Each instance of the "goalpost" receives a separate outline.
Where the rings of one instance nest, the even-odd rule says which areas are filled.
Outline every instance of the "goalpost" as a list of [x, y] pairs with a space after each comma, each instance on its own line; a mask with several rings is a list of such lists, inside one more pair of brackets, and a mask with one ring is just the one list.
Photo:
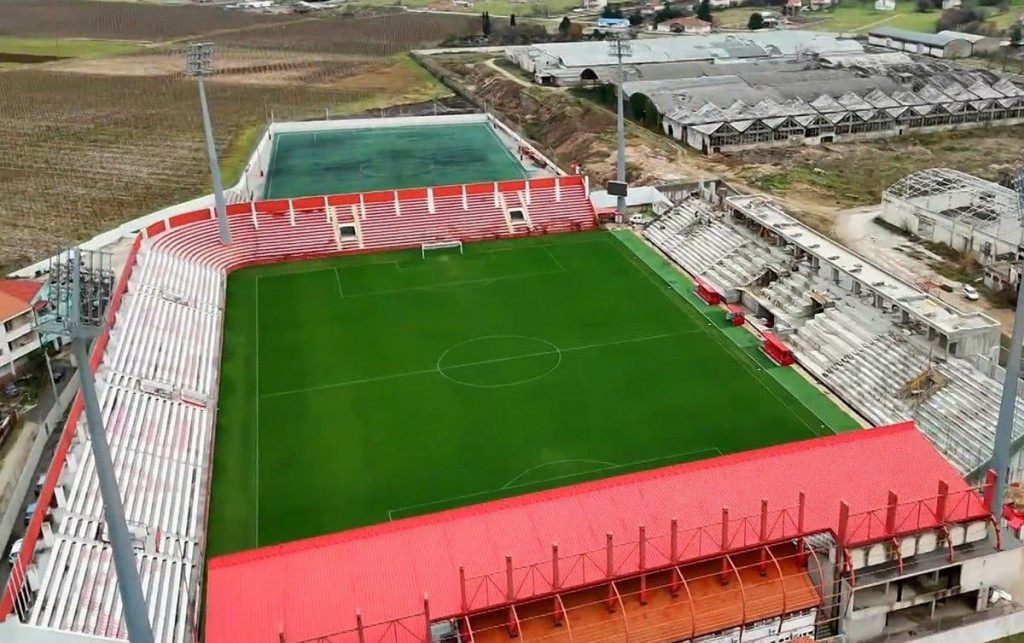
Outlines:
[[447, 241], [443, 242], [421, 243], [421, 258], [425, 259], [426, 253], [427, 251], [448, 249], [457, 248], [460, 255], [463, 254], [463, 245], [461, 241]]

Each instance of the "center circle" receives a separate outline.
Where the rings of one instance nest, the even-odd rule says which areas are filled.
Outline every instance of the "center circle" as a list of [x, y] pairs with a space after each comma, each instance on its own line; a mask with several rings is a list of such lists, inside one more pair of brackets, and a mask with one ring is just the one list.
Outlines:
[[489, 335], [465, 340], [445, 350], [437, 360], [436, 368], [440, 375], [452, 382], [476, 388], [497, 388], [524, 384], [547, 376], [560, 366], [563, 354], [556, 345], [546, 340], [533, 337], [517, 335]]
[[[394, 174], [394, 168], [391, 164], [375, 162], [364, 162], [359, 167], [359, 171], [366, 176], [375, 177], [391, 178]], [[430, 172], [435, 168], [434, 164], [430, 161], [426, 159], [409, 159], [405, 161], [403, 170], [410, 173], [423, 174]]]

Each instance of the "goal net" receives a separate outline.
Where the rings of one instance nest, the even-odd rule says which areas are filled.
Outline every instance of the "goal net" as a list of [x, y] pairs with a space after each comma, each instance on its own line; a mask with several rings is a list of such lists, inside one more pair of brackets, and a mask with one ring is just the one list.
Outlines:
[[426, 253], [429, 251], [435, 251], [457, 249], [459, 254], [463, 254], [463, 245], [461, 241], [448, 241], [444, 242], [425, 243], [421, 244], [421, 257], [425, 259]]

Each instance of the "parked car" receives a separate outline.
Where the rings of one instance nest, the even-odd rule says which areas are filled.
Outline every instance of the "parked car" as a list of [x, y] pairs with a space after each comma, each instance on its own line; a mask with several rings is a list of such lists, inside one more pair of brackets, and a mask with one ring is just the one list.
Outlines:
[[54, 383], [60, 383], [67, 377], [68, 371], [67, 367], [59, 366], [52, 369], [53, 379]]
[[15, 382], [11, 381], [5, 383], [3, 387], [3, 392], [6, 397], [12, 398], [18, 395], [20, 391], [18, 387]]
[[1, 447], [12, 431], [16, 421], [17, 415], [12, 411], [0, 411], [0, 445]]
[[629, 223], [632, 225], [640, 225], [644, 224], [645, 220], [644, 216], [638, 213], [630, 216], [629, 219]]
[[8, 558], [9, 565], [15, 565], [17, 561], [19, 555], [23, 547], [24, 542], [24, 538], [20, 538], [13, 542]]
[[979, 300], [979, 294], [976, 288], [970, 285], [964, 285], [962, 293], [963, 297], [970, 301], [975, 301]]

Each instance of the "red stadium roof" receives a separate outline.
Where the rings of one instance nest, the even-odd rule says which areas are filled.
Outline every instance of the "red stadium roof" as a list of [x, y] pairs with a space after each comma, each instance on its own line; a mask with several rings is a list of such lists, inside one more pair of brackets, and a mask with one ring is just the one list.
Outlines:
[[[606, 533], [614, 532], [617, 543], [636, 540], [639, 525], [646, 525], [648, 543], [668, 533], [671, 518], [678, 519], [679, 563], [757, 544], [762, 500], [773, 510], [767, 541], [791, 538], [796, 533], [795, 510], [800, 492], [805, 493], [804, 534], [823, 531], [840, 534], [840, 500], [849, 503], [848, 544], [883, 538], [890, 491], [898, 495], [896, 532], [909, 532], [938, 526], [935, 510], [940, 481], [949, 485], [945, 514], [948, 523], [988, 517], [983, 501], [909, 421], [888, 427], [862, 430], [601, 480], [214, 558], [208, 564], [206, 642], [277, 641], [282, 629], [289, 643], [356, 628], [355, 610], [361, 610], [363, 626], [423, 613], [423, 594], [429, 595], [431, 620], [464, 614], [458, 566], [465, 566], [471, 611], [500, 603], [505, 585], [505, 556], [512, 554], [520, 593], [529, 569], [550, 569], [551, 543], [558, 542], [563, 569], [570, 569], [569, 558], [599, 551], [593, 558], [603, 567]], [[723, 507], [729, 507], [729, 541], [721, 547]], [[588, 579], [563, 579], [562, 588], [599, 580], [602, 574], [590, 572]], [[615, 555], [629, 573], [629, 561], [636, 544]], [[648, 546], [648, 551], [667, 551], [667, 547]], [[544, 594], [545, 588], [533, 588], [534, 595]], [[421, 624], [405, 631], [423, 632]], [[481, 602], [486, 590], [491, 602]]]

